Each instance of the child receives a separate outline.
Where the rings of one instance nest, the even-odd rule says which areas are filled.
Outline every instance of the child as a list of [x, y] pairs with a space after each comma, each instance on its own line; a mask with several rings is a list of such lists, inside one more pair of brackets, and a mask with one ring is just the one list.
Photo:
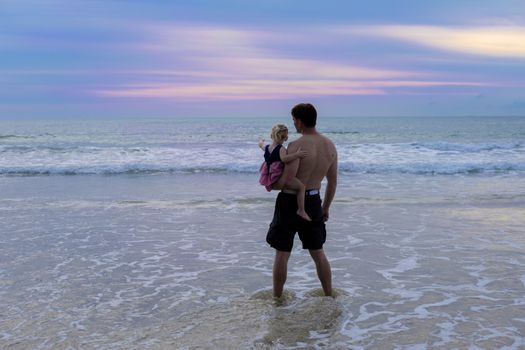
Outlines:
[[261, 176], [260, 183], [265, 186], [268, 191], [272, 190], [289, 189], [297, 192], [297, 204], [298, 206], [297, 215], [306, 220], [311, 222], [311, 219], [306, 212], [304, 207], [305, 199], [305, 186], [300, 180], [295, 177], [288, 181], [282, 175], [284, 164], [295, 160], [307, 156], [307, 152], [303, 151], [299, 148], [294, 154], [287, 154], [287, 151], [283, 144], [288, 138], [288, 128], [283, 124], [277, 124], [273, 126], [271, 133], [272, 144], [264, 146], [264, 139], [259, 140], [259, 146], [264, 152], [265, 163], [261, 165]]

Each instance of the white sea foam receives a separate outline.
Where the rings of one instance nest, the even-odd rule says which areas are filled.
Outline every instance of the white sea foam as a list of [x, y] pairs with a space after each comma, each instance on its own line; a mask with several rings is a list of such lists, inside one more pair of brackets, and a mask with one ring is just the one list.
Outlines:
[[392, 268], [388, 269], [384, 269], [378, 270], [387, 280], [392, 280], [395, 276], [411, 270], [415, 269], [419, 266], [417, 262], [417, 256], [410, 256], [398, 262], [396, 266]]
[[360, 306], [359, 310], [359, 314], [357, 318], [356, 317], [355, 322], [361, 322], [366, 321], [374, 317], [381, 315], [393, 315], [394, 313], [386, 310], [382, 311], [369, 312], [367, 308], [370, 306], [374, 306], [378, 307], [385, 308], [389, 305], [385, 303], [374, 302], [370, 302]]
[[[49, 174], [110, 174], [176, 172], [190, 173], [207, 172], [238, 172], [257, 173], [263, 159], [262, 153], [255, 144], [223, 144], [203, 145], [198, 143], [181, 146], [131, 146], [51, 145], [30, 144], [24, 145], [4, 145], [0, 144], [0, 174], [28, 175]], [[525, 146], [519, 143], [511, 144], [443, 144], [407, 143], [363, 144], [343, 143], [338, 145], [340, 169], [342, 173], [393, 173], [444, 174], [525, 171]]]
[[419, 317], [423, 318], [430, 317], [430, 316], [435, 317], [438, 313], [434, 310], [430, 311], [427, 309], [434, 307], [443, 306], [447, 306], [457, 302], [459, 299], [459, 297], [449, 297], [439, 302], [427, 304], [423, 304], [416, 307], [414, 311], [418, 316]]

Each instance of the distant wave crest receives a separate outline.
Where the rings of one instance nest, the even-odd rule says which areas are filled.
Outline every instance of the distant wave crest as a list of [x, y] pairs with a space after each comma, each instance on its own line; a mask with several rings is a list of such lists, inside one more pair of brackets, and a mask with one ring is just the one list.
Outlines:
[[436, 143], [413, 143], [410, 145], [417, 149], [421, 148], [440, 151], [449, 151], [471, 153], [481, 152], [485, 151], [504, 150], [512, 150], [521, 148], [524, 146], [520, 143], [511, 143], [507, 144], [493, 143], [469, 144], [465, 144], [442, 142], [438, 142]]
[[31, 138], [26, 136], [14, 135], [8, 134], [6, 135], [0, 135], [0, 139], [15, 139], [20, 138], [22, 139], [27, 138]]
[[31, 135], [26, 135], [6, 134], [0, 134], [0, 140], [17, 139], [34, 139], [40, 137], [55, 137], [55, 135], [48, 133], [43, 133], [45, 134]]
[[[217, 166], [175, 167], [135, 164], [122, 166], [64, 167], [60, 166], [52, 167], [20, 167], [0, 168], [0, 174], [4, 175], [23, 176], [50, 175], [83, 175], [98, 174], [103, 175], [132, 174], [195, 174], [199, 173], [222, 174], [233, 173], [258, 174], [258, 167], [252, 166], [231, 165]], [[525, 172], [525, 163], [511, 163], [505, 162], [485, 164], [436, 164], [428, 163], [406, 164], [359, 164], [346, 162], [339, 164], [339, 170], [341, 175], [350, 175], [354, 173], [386, 174], [395, 173], [430, 175], [477, 174], [490, 173]]]

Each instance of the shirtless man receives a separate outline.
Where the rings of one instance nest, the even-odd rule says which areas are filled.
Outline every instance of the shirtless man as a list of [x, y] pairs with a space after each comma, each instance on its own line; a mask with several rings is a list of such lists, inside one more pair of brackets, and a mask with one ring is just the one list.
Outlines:
[[[296, 177], [306, 186], [305, 208], [312, 221], [308, 222], [296, 215], [297, 207], [296, 194], [286, 190], [281, 191], [277, 197], [273, 219], [268, 232], [266, 240], [276, 251], [273, 269], [273, 297], [281, 297], [287, 275], [287, 264], [292, 250], [294, 237], [297, 231], [302, 242], [303, 249], [308, 249], [311, 256], [315, 263], [318, 277], [326, 296], [332, 296], [331, 267], [322, 247], [326, 240], [325, 222], [329, 219], [329, 209], [335, 194], [337, 182], [337, 152], [333, 143], [326, 137], [318, 133], [315, 127], [316, 123], [317, 113], [313, 105], [309, 104], [298, 104], [291, 111], [295, 128], [302, 136], [297, 140], [289, 144], [288, 152], [295, 152], [300, 148], [307, 152], [308, 156], [300, 160], [298, 159], [285, 165], [283, 176], [291, 178]], [[320, 185], [325, 176], [327, 180], [327, 185], [323, 202], [320, 197]]]

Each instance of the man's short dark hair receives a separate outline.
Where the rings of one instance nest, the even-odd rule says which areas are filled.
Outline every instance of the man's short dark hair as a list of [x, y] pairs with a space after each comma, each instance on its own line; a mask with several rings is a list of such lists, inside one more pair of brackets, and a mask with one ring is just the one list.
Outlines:
[[303, 123], [305, 127], [311, 128], [316, 126], [317, 111], [313, 105], [309, 103], [300, 103], [292, 108], [291, 113], [294, 118], [299, 119]]

